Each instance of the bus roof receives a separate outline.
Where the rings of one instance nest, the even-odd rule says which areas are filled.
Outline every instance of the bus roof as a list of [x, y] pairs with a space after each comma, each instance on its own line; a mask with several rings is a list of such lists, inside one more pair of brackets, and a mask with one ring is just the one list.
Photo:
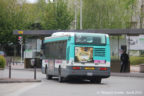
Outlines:
[[100, 35], [104, 35], [108, 36], [108, 34], [100, 33], [88, 33], [82, 32], [84, 33], [80, 32], [82, 33], [76, 32], [55, 32], [57, 33], [53, 33], [51, 37], [45, 37], [45, 40], [58, 37], [64, 37], [69, 36], [67, 37], [72, 36], [74, 36], [76, 34], [82, 34], [93, 35], [97, 35], [95, 34]]
[[100, 33], [92, 33], [80, 32], [82, 33], [78, 32], [55, 32], [57, 33], [53, 33], [52, 36], [52, 37], [63, 36], [74, 36], [76, 34], [95, 34], [102, 35], [106, 35], [108, 34]]
[[53, 33], [52, 36], [52, 37], [63, 36], [74, 36], [75, 33], [73, 32], [55, 32], [57, 33]]

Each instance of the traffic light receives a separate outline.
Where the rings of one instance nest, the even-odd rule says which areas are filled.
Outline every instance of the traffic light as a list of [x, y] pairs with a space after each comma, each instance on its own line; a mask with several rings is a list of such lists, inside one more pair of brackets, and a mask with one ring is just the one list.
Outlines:
[[22, 36], [18, 36], [18, 40], [22, 40]]
[[23, 40], [23, 37], [22, 36], [18, 36], [19, 43], [22, 44]]

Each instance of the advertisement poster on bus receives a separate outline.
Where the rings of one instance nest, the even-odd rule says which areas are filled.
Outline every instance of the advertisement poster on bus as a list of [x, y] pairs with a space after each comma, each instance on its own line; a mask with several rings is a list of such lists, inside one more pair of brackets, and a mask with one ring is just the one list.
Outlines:
[[89, 47], [75, 47], [75, 61], [78, 62], [93, 62], [93, 48]]

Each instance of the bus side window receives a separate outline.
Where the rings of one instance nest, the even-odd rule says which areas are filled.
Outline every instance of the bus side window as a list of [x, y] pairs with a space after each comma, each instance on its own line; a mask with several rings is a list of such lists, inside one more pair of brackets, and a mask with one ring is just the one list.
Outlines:
[[66, 55], [67, 53], [66, 58], [67, 56], [66, 60], [69, 60], [69, 55], [70, 47], [68, 46], [67, 50], [66, 48], [67, 52]]
[[62, 47], [61, 43], [62, 42], [58, 43], [58, 59], [62, 59], [61, 58]]
[[59, 55], [60, 59], [63, 59], [63, 42], [60, 42], [60, 46], [59, 51], [60, 54]]
[[49, 43], [48, 43], [44, 45], [43, 49], [44, 51], [43, 52], [43, 56], [47, 58], [49, 57]]
[[63, 59], [67, 60], [66, 59], [66, 45], [67, 41], [64, 41], [64, 45], [62, 46], [64, 46], [63, 51]]
[[58, 59], [62, 59], [65, 60], [66, 58], [66, 41], [62, 41], [58, 43], [58, 52], [57, 53]]

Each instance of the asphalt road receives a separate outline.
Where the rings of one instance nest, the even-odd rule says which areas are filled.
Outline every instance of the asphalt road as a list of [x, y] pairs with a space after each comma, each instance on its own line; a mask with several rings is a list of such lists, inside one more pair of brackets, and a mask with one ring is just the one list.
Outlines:
[[52, 80], [46, 80], [44, 75], [43, 77], [42, 75], [42, 82], [40, 83], [22, 83], [4, 84], [0, 84], [0, 96], [117, 96], [115, 95], [122, 96], [144, 96], [144, 78], [125, 77], [119, 77], [111, 76], [110, 78], [102, 80], [102, 84], [97, 84], [91, 83], [88, 81], [81, 81], [75, 80], [68, 82], [60, 83], [57, 81], [57, 77]]

